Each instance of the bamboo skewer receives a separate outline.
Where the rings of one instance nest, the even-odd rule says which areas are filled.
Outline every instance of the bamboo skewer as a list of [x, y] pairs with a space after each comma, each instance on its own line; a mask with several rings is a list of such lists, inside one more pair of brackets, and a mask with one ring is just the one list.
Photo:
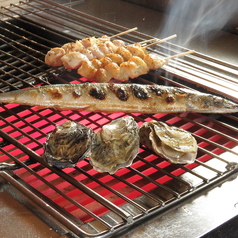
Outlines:
[[[158, 44], [159, 44], [166, 41], [176, 37], [178, 36], [175, 34], [173, 35], [160, 40], [158, 38], [154, 38], [146, 40], [139, 42], [138, 42], [142, 47], [143, 48], [145, 49], [153, 45]], [[148, 45], [143, 46], [144, 44], [149, 43], [152, 42], [154, 42]], [[132, 45], [135, 43], [131, 44]]]
[[[149, 42], [154, 41], [156, 42], [151, 42], [153, 43], [147, 45], [143, 47], [145, 49], [154, 45], [162, 43], [174, 38], [178, 36], [175, 34], [173, 35], [172, 35], [163, 39], [159, 40], [157, 38], [145, 40], [141, 42], [138, 43], [143, 44]], [[177, 54], [172, 56], [166, 57], [165, 60], [167, 60], [180, 57], [190, 54], [194, 53], [195, 51], [193, 50], [192, 50], [182, 53]], [[110, 39], [125, 34], [132, 32], [138, 29], [137, 27], [130, 29], [126, 31], [116, 34], [110, 37]]]
[[174, 38], [178, 36], [175, 34], [173, 35], [172, 35], [163, 39], [159, 40], [157, 39], [155, 39], [159, 41], [154, 42], [143, 47], [145, 49], [154, 45], [162, 43], [166, 41]]
[[[151, 46], [162, 43], [169, 40], [174, 38], [178, 36], [175, 34], [160, 40], [156, 38], [145, 40], [138, 43], [142, 44], [149, 43], [149, 42], [153, 42], [153, 43], [147, 45], [143, 47], [145, 49]], [[130, 29], [129, 29], [125, 31], [119, 33], [109, 37], [109, 39], [118, 37], [119, 36], [130, 33], [131, 32], [135, 31], [139, 28], [135, 27]], [[156, 41], [154, 42], [152, 41]]]
[[123, 32], [121, 32], [112, 36], [109, 37], [110, 39], [113, 38], [126, 34], [130, 33], [131, 32], [135, 31], [139, 28], [136, 27], [131, 29], [130, 29]]
[[138, 43], [142, 44], [140, 45], [152, 42], [158, 41], [158, 38], [154, 38], [150, 39], [139, 42]]
[[192, 50], [185, 52], [181, 53], [171, 56], [164, 58], [164, 60], [167, 60], [180, 57], [190, 54], [194, 53], [195, 51], [196, 50]]
[[[138, 43], [139, 43], [142, 47], [143, 48], [146, 46], [145, 44], [151, 42], [159, 40], [157, 38], [153, 38], [151, 39], [146, 40], [139, 42], [135, 42]], [[132, 43], [129, 45], [133, 45], [136, 43]], [[144, 44], [145, 46], [143, 47]]]

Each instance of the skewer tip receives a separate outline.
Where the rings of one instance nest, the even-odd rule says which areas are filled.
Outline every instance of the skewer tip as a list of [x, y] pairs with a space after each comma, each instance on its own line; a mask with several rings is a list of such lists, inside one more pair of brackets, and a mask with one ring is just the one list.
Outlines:
[[159, 44], [174, 38], [178, 36], [175, 34], [173, 35], [172, 35], [168, 37], [161, 39], [160, 40], [155, 38], [154, 41], [156, 41], [143, 47], [145, 49], [154, 45]]
[[195, 50], [189, 50], [189, 51], [181, 53], [171, 56], [164, 58], [164, 60], [167, 60], [175, 58], [181, 57], [186, 55], [195, 53]]
[[126, 34], [137, 30], [139, 28], [135, 27], [130, 29], [129, 29], [125, 31], [119, 33], [109, 37], [111, 38], [109, 39], [114, 38], [118, 36]]

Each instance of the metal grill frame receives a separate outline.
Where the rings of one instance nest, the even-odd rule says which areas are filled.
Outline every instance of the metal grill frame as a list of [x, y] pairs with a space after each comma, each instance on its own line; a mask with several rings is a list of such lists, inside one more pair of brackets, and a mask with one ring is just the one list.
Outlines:
[[[57, 219], [68, 229], [78, 235], [90, 237], [104, 237], [115, 234], [152, 215], [161, 213], [200, 191], [225, 180], [238, 171], [237, 163], [238, 155], [238, 129], [234, 126], [238, 120], [235, 114], [231, 115], [222, 115], [215, 119], [210, 115], [203, 115], [195, 113], [183, 114], [159, 114], [151, 115], [115, 113], [111, 114], [103, 113], [68, 111], [59, 111], [52, 109], [40, 110], [34, 107], [15, 105], [2, 105], [0, 111], [1, 122], [0, 127], [0, 144], [1, 162], [12, 163], [11, 172], [1, 172], [0, 176], [14, 186]], [[49, 166], [40, 156], [43, 151], [42, 146], [48, 133], [53, 130], [56, 124], [61, 124], [67, 120], [74, 120], [91, 127], [96, 131], [103, 125], [116, 118], [129, 115], [133, 116], [140, 126], [145, 121], [156, 119], [190, 131], [198, 141], [199, 147], [198, 158], [194, 164], [188, 165], [174, 165], [157, 156], [153, 152], [142, 146], [139, 153], [132, 166], [121, 170], [112, 175], [104, 173], [100, 174], [92, 169], [88, 160], [79, 162], [76, 168], [70, 168], [61, 170]], [[1, 92], [39, 85], [59, 83], [80, 83], [85, 82], [85, 78], [79, 78], [74, 71], [68, 72], [60, 68], [51, 68], [44, 64], [44, 56], [48, 49], [79, 38], [83, 38], [93, 36], [112, 35], [127, 29], [122, 27], [71, 9], [50, 1], [28, 1], [2, 8], [2, 18], [0, 28], [2, 45], [0, 52]], [[195, 54], [176, 61], [172, 61], [161, 69], [140, 77], [130, 82], [153, 84], [157, 83], [176, 86], [197, 88], [204, 85], [202, 77], [207, 80], [215, 77], [219, 82], [226, 81], [228, 86], [226, 90], [220, 90], [220, 83], [202, 89], [225, 96], [237, 102], [237, 97], [234, 93], [237, 89], [232, 85], [237, 82], [238, 67], [195, 52]], [[153, 47], [151, 51], [162, 56], [188, 50], [169, 43], [164, 43], [159, 46]], [[152, 38], [138, 31], [119, 37], [129, 43], [145, 40]], [[30, 27], [34, 27], [37, 33], [31, 32]], [[67, 14], [67, 23], [64, 22]], [[47, 26], [50, 21], [51, 27]]]

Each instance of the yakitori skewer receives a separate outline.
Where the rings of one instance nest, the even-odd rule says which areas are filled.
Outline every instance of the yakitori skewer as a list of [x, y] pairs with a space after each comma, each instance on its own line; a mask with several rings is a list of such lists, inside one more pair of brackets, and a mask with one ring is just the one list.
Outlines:
[[[153, 70], [158, 69], [168, 62], [168, 60], [176, 57], [180, 57], [184, 55], [193, 53], [194, 51], [185, 52], [177, 55], [164, 58], [148, 53], [146, 49], [151, 46], [167, 41], [176, 37], [176, 34], [170, 36], [163, 39], [152, 39], [127, 45], [123, 40], [112, 40], [110, 39], [136, 30], [138, 28], [133, 28], [117, 34], [110, 37], [106, 36], [99, 38], [92, 37], [83, 39], [79, 41], [64, 44], [61, 48], [53, 48], [46, 54], [45, 61], [48, 65], [55, 66], [59, 66], [63, 65], [66, 69], [77, 69], [78, 74], [90, 80], [93, 80], [97, 82], [108, 82], [113, 78], [122, 81], [126, 81], [130, 78], [134, 78], [147, 73], [152, 69]], [[141, 43], [143, 44], [152, 41], [156, 41], [142, 47]]]

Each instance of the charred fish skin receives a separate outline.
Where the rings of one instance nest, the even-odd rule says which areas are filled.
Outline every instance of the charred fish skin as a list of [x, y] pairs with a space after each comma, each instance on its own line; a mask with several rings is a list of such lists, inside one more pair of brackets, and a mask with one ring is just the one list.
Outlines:
[[75, 167], [78, 162], [84, 159], [90, 155], [91, 151], [91, 141], [93, 140], [94, 134], [93, 130], [81, 124], [74, 121], [66, 121], [66, 122], [58, 126], [49, 134], [47, 140], [43, 145], [44, 149], [43, 159], [50, 165], [59, 168]]
[[192, 90], [169, 86], [152, 85], [132, 84], [100, 83], [82, 83], [80, 84], [52, 85], [42, 86], [3, 93], [0, 94], [0, 103], [13, 103], [33, 106], [37, 106], [41, 108], [53, 108], [61, 110], [82, 110], [108, 112], [136, 112], [152, 114], [165, 112], [165, 113], [188, 112], [211, 113], [231, 113], [238, 112], [238, 104], [220, 97], [213, 95], [199, 92]]
[[92, 151], [90, 159], [90, 162], [94, 169], [100, 172], [107, 172], [113, 175], [118, 169], [126, 167], [131, 165], [134, 159], [137, 155], [139, 151], [139, 129], [136, 123], [133, 118], [129, 116], [130, 117], [125, 117], [114, 120], [109, 124], [102, 127], [102, 128], [97, 134], [93, 143], [91, 151]]

